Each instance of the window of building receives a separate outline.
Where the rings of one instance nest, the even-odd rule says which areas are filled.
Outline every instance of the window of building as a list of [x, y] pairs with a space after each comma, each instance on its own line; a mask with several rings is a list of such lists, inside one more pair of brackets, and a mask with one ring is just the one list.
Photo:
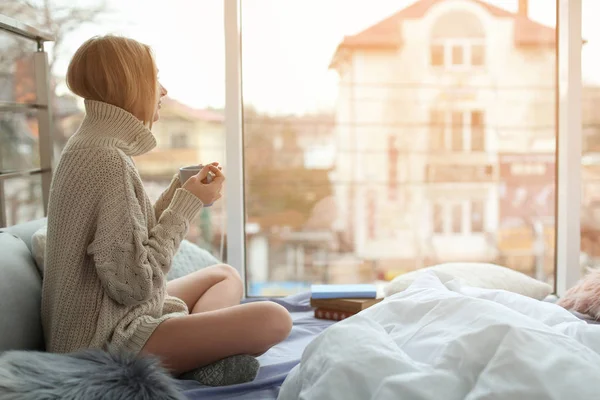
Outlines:
[[176, 149], [183, 149], [188, 148], [188, 135], [184, 133], [176, 133], [171, 136], [171, 148]]
[[475, 15], [469, 12], [461, 11], [451, 11], [440, 16], [434, 23], [431, 34], [431, 53], [430, 65], [437, 67], [444, 67], [450, 69], [462, 69], [466, 68], [479, 67], [485, 65], [485, 31], [483, 25]]
[[432, 204], [432, 230], [434, 234], [441, 235], [463, 235], [483, 233], [485, 224], [485, 202], [480, 200], [445, 201], [439, 200]]
[[471, 206], [470, 215], [471, 233], [484, 233], [484, 202], [479, 200], [471, 201], [470, 206]]
[[392, 135], [388, 139], [388, 150], [387, 148], [388, 156], [388, 199], [391, 201], [395, 201], [397, 198], [398, 184], [399, 177], [398, 176], [398, 153], [396, 136]]
[[485, 63], [485, 47], [483, 41], [479, 39], [441, 39], [433, 42], [430, 51], [430, 65], [436, 67], [444, 67], [450, 69], [462, 69], [474, 67], [482, 67]]
[[430, 51], [430, 55], [431, 65], [434, 66], [443, 66], [444, 64], [444, 56], [445, 48], [443, 44], [432, 44]]
[[430, 150], [437, 151], [468, 152], [481, 152], [485, 151], [486, 145], [484, 117], [483, 111], [477, 110], [433, 110], [430, 114]]

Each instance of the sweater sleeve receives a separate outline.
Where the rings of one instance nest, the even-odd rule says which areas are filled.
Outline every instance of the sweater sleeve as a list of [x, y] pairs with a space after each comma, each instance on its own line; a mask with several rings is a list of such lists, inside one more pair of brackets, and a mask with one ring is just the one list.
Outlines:
[[154, 211], [157, 222], [160, 218], [160, 217], [164, 211], [169, 205], [177, 189], [181, 188], [181, 183], [179, 179], [179, 174], [175, 174], [173, 177], [169, 186], [160, 196], [154, 205]]
[[152, 298], [158, 289], [162, 287], [174, 256], [188, 229], [190, 223], [202, 206], [201, 201], [185, 189], [176, 189], [170, 204], [164, 211], [154, 228], [148, 231], [145, 214], [137, 197], [132, 178], [127, 175], [125, 163], [121, 159], [120, 166], [111, 166], [110, 178], [102, 179], [101, 193], [94, 236], [87, 250], [88, 254], [93, 258], [97, 274], [106, 293], [116, 302], [128, 306], [140, 304]]

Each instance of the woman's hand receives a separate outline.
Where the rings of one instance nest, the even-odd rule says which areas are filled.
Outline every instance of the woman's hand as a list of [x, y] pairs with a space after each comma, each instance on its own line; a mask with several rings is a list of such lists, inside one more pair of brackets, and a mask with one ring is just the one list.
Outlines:
[[[201, 200], [203, 204], [208, 205], [222, 197], [221, 192], [223, 183], [225, 178], [218, 163], [212, 163], [203, 167], [198, 174], [195, 175], [190, 178], [184, 183], [183, 188], [194, 194], [197, 198]], [[210, 172], [213, 176], [213, 178], [209, 184], [206, 179]]]

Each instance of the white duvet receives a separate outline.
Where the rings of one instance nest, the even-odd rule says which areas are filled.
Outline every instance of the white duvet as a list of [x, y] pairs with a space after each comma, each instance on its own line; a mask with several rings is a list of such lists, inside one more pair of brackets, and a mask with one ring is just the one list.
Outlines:
[[571, 400], [600, 399], [600, 325], [589, 325], [557, 306], [508, 292], [470, 288], [455, 280], [443, 283], [432, 273], [424, 273], [406, 290], [353, 317], [329, 327], [306, 348], [301, 361], [284, 382], [278, 398], [319, 400], [414, 399], [448, 400], [452, 399]]

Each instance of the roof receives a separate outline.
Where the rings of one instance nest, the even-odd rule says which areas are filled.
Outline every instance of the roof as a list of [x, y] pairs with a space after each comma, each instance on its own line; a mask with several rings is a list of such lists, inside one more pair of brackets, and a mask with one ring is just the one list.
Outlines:
[[206, 109], [196, 109], [191, 107], [171, 98], [167, 97], [162, 100], [165, 107], [169, 107], [170, 109], [174, 110], [182, 115], [186, 116], [193, 119], [198, 120], [209, 122], [215, 122], [220, 123], [224, 122], [224, 117], [223, 113], [214, 110]]
[[[431, 7], [445, 0], [420, 0], [401, 10], [387, 18], [355, 35], [345, 37], [336, 50], [330, 68], [334, 68], [337, 63], [338, 56], [346, 50], [365, 49], [386, 49], [395, 50], [403, 44], [400, 27], [403, 21], [410, 19], [419, 19], [424, 17]], [[520, 46], [554, 46], [556, 39], [555, 29], [536, 22], [528, 18], [493, 5], [481, 0], [468, 0], [479, 5], [492, 15], [499, 18], [515, 18], [515, 45]]]

